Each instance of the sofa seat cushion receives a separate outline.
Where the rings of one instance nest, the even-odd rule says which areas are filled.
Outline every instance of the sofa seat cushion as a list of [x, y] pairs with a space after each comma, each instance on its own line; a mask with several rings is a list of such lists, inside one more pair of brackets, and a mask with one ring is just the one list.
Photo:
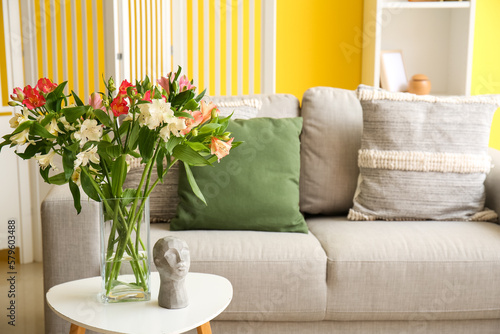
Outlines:
[[190, 272], [202, 272], [220, 275], [229, 279], [233, 286], [234, 295], [231, 304], [218, 318], [218, 320], [279, 321], [318, 321], [324, 319], [326, 307], [326, 255], [318, 240], [312, 234], [273, 232], [201, 230], [179, 231], [169, 231], [169, 224], [152, 224], [151, 229], [151, 244], [154, 245], [158, 239], [170, 235], [178, 237], [186, 241], [190, 249], [191, 259]]
[[313, 218], [307, 220], [310, 230], [319, 240], [327, 253], [328, 261], [327, 277], [328, 293], [326, 320], [422, 320], [489, 319], [500, 318], [500, 226], [492, 223], [482, 222], [433, 221], [415, 221], [395, 222], [387, 221], [353, 222], [343, 218]]

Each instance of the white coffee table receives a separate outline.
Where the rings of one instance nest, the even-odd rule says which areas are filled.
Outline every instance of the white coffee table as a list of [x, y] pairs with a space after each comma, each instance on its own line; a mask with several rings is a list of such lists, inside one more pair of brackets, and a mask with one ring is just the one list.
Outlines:
[[172, 334], [183, 333], [197, 327], [198, 333], [211, 334], [210, 321], [221, 313], [230, 303], [233, 292], [231, 283], [225, 278], [215, 275], [196, 273], [189, 273], [186, 279], [186, 286], [188, 291], [189, 305], [185, 309], [172, 310], [158, 307], [159, 275], [155, 271], [151, 277], [151, 300], [144, 302], [131, 302], [104, 304], [99, 301], [98, 296], [101, 286], [101, 277], [96, 277], [68, 282], [53, 287], [47, 292], [46, 297], [49, 307], [60, 317], [72, 323], [69, 334], [84, 334], [86, 329], [102, 333], [139, 334]]

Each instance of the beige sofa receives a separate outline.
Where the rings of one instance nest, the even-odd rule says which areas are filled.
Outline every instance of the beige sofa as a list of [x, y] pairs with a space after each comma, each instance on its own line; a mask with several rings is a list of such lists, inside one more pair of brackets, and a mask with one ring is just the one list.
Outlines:
[[[300, 108], [298, 99], [290, 95], [252, 96], [262, 101], [259, 117], [292, 117], [300, 115], [304, 118], [301, 153], [300, 205], [310, 230], [309, 234], [242, 231], [193, 231], [171, 232], [168, 224], [151, 224], [152, 244], [161, 237], [173, 234], [185, 240], [191, 248], [191, 271], [219, 274], [229, 279], [235, 288], [233, 302], [212, 324], [213, 332], [218, 334], [241, 333], [385, 333], [500, 333], [500, 226], [493, 223], [447, 221], [361, 222], [346, 221], [346, 213], [351, 206], [358, 178], [357, 157], [362, 129], [362, 110], [354, 92], [318, 86], [306, 92]], [[76, 216], [67, 187], [56, 187], [42, 204], [44, 275], [45, 291], [54, 285], [70, 280], [99, 275], [99, 251], [98, 204], [84, 200], [82, 213]], [[500, 213], [500, 167], [492, 169], [487, 179], [487, 206]], [[46, 334], [69, 333], [69, 325], [46, 307]], [[167, 211], [175, 212], [175, 175], [171, 175], [167, 186], [163, 188]], [[500, 152], [492, 150], [493, 162], [500, 166]], [[231, 101], [237, 97], [217, 99]]]

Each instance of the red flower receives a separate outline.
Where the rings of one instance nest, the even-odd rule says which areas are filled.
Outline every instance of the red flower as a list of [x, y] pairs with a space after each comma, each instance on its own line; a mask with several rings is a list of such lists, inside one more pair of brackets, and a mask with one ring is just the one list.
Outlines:
[[23, 92], [24, 91], [20, 89], [22, 88], [17, 87], [15, 89], [14, 87], [13, 94], [9, 97], [13, 100], [18, 102], [22, 102], [25, 98], [25, 96]]
[[46, 94], [47, 94], [55, 90], [56, 89], [58, 85], [57, 84], [52, 82], [50, 79], [46, 78], [40, 78], [38, 81], [37, 85], [36, 87], [42, 92]]
[[149, 89], [144, 95], [144, 96], [143, 100], [145, 101], [152, 102], [151, 96], [151, 92]]
[[29, 85], [24, 88], [23, 92], [25, 96], [25, 98], [22, 103], [27, 106], [30, 110], [40, 107], [44, 105], [46, 101], [44, 97], [35, 89]]
[[137, 92], [134, 85], [133, 85], [129, 82], [127, 80], [123, 80], [119, 88], [118, 96], [127, 96], [127, 88], [130, 87], [134, 87], [133, 91], [133, 95], [135, 95]]
[[119, 95], [111, 102], [110, 106], [115, 117], [118, 117], [123, 114], [127, 114], [129, 109], [128, 105], [127, 107], [127, 102], [125, 101], [124, 96]]

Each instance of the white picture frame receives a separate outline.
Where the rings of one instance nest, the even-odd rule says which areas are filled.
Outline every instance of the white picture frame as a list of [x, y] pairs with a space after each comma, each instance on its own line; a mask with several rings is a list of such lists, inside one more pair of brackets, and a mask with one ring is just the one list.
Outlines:
[[408, 89], [408, 81], [404, 65], [403, 58], [401, 50], [382, 50], [381, 53], [380, 79], [381, 83], [381, 88], [391, 92], [406, 92]]

